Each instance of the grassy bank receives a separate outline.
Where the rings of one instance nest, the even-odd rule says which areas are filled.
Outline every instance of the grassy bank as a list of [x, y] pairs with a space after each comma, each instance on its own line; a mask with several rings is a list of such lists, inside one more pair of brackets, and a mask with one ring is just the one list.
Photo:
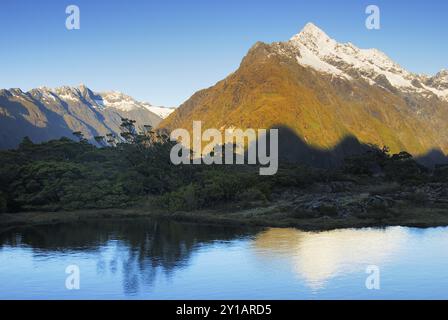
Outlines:
[[297, 228], [303, 230], [317, 231], [344, 228], [380, 227], [393, 226], [419, 227], [424, 228], [429, 227], [448, 226], [448, 210], [441, 208], [429, 208], [410, 206], [403, 206], [392, 209], [386, 218], [383, 212], [373, 213], [369, 216], [362, 218], [353, 216], [342, 218], [325, 216], [304, 218], [295, 216], [284, 209], [285, 203], [276, 203], [265, 207], [258, 207], [236, 210], [228, 210], [224, 209], [169, 212], [145, 208], [111, 209], [73, 211], [51, 212], [35, 212], [6, 214], [0, 215], [0, 233], [21, 226], [29, 226], [48, 225], [86, 221], [90, 219], [121, 219], [138, 218], [161, 219], [170, 219], [175, 221], [216, 225], [244, 226]]

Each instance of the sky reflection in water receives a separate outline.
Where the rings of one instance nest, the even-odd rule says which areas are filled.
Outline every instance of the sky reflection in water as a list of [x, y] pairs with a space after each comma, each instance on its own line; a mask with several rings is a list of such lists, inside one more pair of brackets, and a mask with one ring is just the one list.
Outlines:
[[[0, 299], [18, 298], [23, 299], [194, 299], [365, 299], [448, 298], [448, 228], [419, 229], [396, 227], [384, 229], [349, 229], [324, 232], [304, 232], [293, 229], [276, 229], [256, 230], [183, 224], [165, 221], [127, 220], [123, 221], [101, 221], [53, 226], [23, 228], [0, 235]], [[65, 286], [65, 268], [73, 263], [81, 269], [81, 290], [67, 290]], [[365, 285], [367, 265], [378, 265], [381, 271], [381, 290], [367, 290]]]

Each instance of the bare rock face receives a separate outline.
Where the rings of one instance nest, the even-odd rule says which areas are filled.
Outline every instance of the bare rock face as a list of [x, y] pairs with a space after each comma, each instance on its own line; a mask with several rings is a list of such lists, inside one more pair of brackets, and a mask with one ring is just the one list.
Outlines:
[[442, 160], [448, 151], [448, 71], [443, 71], [432, 77], [415, 74], [404, 69], [377, 49], [360, 49], [350, 43], [338, 43], [313, 24], [308, 24], [303, 30], [288, 41], [269, 44], [259, 42], [252, 47], [236, 71], [210, 88], [197, 92], [159, 125], [168, 129], [183, 128], [191, 130], [193, 120], [203, 120], [203, 128], [265, 128], [284, 128], [280, 138], [280, 156], [290, 162], [300, 162], [320, 166], [329, 166], [339, 163], [345, 156], [362, 151], [365, 144], [387, 145], [395, 153], [406, 151], [417, 157], [432, 158], [426, 154], [441, 154]]
[[442, 70], [433, 77], [426, 79], [426, 83], [425, 84], [436, 89], [441, 91], [445, 91], [448, 90], [448, 70]]

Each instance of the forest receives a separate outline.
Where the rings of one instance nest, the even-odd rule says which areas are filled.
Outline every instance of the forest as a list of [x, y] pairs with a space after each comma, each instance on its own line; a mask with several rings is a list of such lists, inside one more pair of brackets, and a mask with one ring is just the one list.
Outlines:
[[[69, 211], [87, 209], [129, 208], [145, 203], [159, 209], [169, 211], [188, 211], [219, 207], [244, 208], [252, 206], [263, 206], [276, 201], [291, 192], [296, 195], [309, 194], [338, 194], [341, 190], [333, 190], [335, 185], [343, 185], [343, 191], [355, 194], [358, 190], [386, 186], [386, 199], [396, 197], [398, 193], [410, 190], [405, 196], [406, 200], [426, 205], [433, 192], [446, 193], [445, 184], [448, 180], [448, 166], [437, 166], [431, 169], [420, 165], [407, 151], [391, 155], [388, 148], [372, 146], [366, 153], [347, 158], [342, 167], [329, 169], [312, 168], [296, 164], [281, 164], [277, 174], [273, 176], [259, 176], [258, 165], [173, 165], [170, 160], [170, 151], [174, 144], [166, 133], [147, 126], [141, 130], [136, 129], [134, 120], [122, 119], [122, 133], [120, 138], [112, 135], [95, 137], [96, 144], [89, 143], [80, 132], [73, 132], [78, 141], [66, 138], [36, 144], [26, 137], [17, 149], [0, 152], [1, 165], [0, 172], [0, 211], [10, 213], [40, 211]], [[333, 198], [317, 207], [318, 214], [341, 215], [339, 207], [349, 205], [335, 203]], [[328, 187], [326, 191], [316, 190], [315, 186]], [[310, 200], [316, 202], [316, 196]]]

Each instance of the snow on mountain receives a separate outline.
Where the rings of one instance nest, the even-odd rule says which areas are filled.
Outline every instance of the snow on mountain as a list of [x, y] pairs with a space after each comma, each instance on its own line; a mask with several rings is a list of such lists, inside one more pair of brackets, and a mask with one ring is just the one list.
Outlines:
[[174, 108], [162, 107], [151, 106], [149, 104], [147, 107], [150, 111], [154, 113], [163, 119], [164, 119], [170, 115], [170, 114], [176, 110]]
[[[102, 109], [113, 108], [123, 112], [142, 111], [149, 111], [161, 118], [165, 118], [175, 110], [174, 108], [170, 108], [158, 106], [153, 106], [146, 102], [141, 102], [136, 100], [130, 96], [120, 92], [115, 91], [96, 93], [92, 91], [84, 85], [82, 84], [77, 87], [64, 86], [52, 89], [45, 87], [40, 87], [29, 91], [29, 94], [43, 102], [63, 102], [73, 104], [79, 103], [86, 104], [93, 109]], [[26, 93], [19, 89], [10, 89], [9, 91], [18, 96], [26, 97]]]
[[411, 73], [393, 61], [384, 53], [376, 49], [362, 49], [358, 48], [351, 43], [339, 43], [335, 40], [329, 37], [327, 34], [312, 23], [308, 23], [301, 32], [293, 36], [288, 43], [296, 55], [298, 63], [304, 66], [310, 67], [318, 71], [349, 80], [362, 79], [373, 85], [379, 85], [387, 89], [390, 86], [404, 92], [416, 92], [422, 94], [433, 94], [444, 100], [448, 100], [448, 71], [443, 70], [433, 77]]
[[148, 111], [163, 119], [172, 113], [176, 109], [158, 106], [153, 106], [149, 103], [145, 102], [141, 102], [136, 100], [130, 96], [120, 92], [115, 91], [96, 93], [92, 91], [84, 85], [82, 84], [77, 87], [64, 86], [52, 89], [53, 88], [41, 87], [25, 92], [17, 88], [7, 90], [17, 98], [25, 99], [31, 97], [40, 100], [44, 103], [59, 103], [64, 102], [70, 104], [83, 104], [88, 106], [93, 109], [99, 109], [104, 110], [111, 108], [124, 112], [143, 111]]
[[133, 111], [141, 109], [148, 110], [163, 119], [167, 117], [175, 109], [163, 107], [156, 107], [146, 102], [140, 102], [136, 100], [131, 97], [120, 92], [113, 91], [109, 92], [99, 93], [95, 102], [101, 106], [106, 108], [110, 107], [127, 112]]
[[41, 87], [25, 92], [20, 89], [0, 90], [0, 149], [16, 147], [24, 136], [28, 136], [34, 141], [45, 141], [51, 139], [57, 139], [63, 136], [72, 137], [72, 132], [81, 130], [86, 138], [93, 141], [95, 136], [103, 136], [110, 133], [120, 137], [121, 129], [121, 118], [128, 118], [136, 121], [136, 127], [140, 129], [146, 125], [157, 127], [162, 120], [164, 108], [158, 107], [153, 107], [148, 103], [138, 101], [127, 95], [117, 92], [95, 93], [84, 85], [76, 87], [65, 86], [53, 89], [45, 87]]
[[448, 82], [448, 71], [442, 71], [434, 76], [418, 75], [405, 70], [378, 49], [360, 49], [350, 43], [338, 43], [313, 24], [307, 24], [301, 32], [285, 42], [264, 43], [259, 41], [253, 45], [242, 60], [239, 68], [213, 86], [199, 91], [182, 104], [174, 115], [164, 120], [159, 127], [168, 129], [185, 128], [192, 132], [192, 121], [200, 119], [206, 128], [279, 128], [279, 159], [315, 166], [329, 166], [343, 162], [344, 158], [362, 152], [364, 143], [389, 147], [392, 153], [406, 151], [428, 164], [441, 163], [448, 152], [448, 131], [446, 127], [448, 116]]
[[427, 80], [427, 84], [428, 84], [432, 87], [442, 91], [448, 89], [448, 70], [442, 70], [433, 77]]
[[128, 112], [129, 111], [139, 109], [147, 109], [146, 104], [139, 102], [135, 100], [131, 97], [122, 93], [113, 91], [114, 92], [107, 92], [98, 94], [96, 101], [98, 104], [104, 107], [109, 107]]

